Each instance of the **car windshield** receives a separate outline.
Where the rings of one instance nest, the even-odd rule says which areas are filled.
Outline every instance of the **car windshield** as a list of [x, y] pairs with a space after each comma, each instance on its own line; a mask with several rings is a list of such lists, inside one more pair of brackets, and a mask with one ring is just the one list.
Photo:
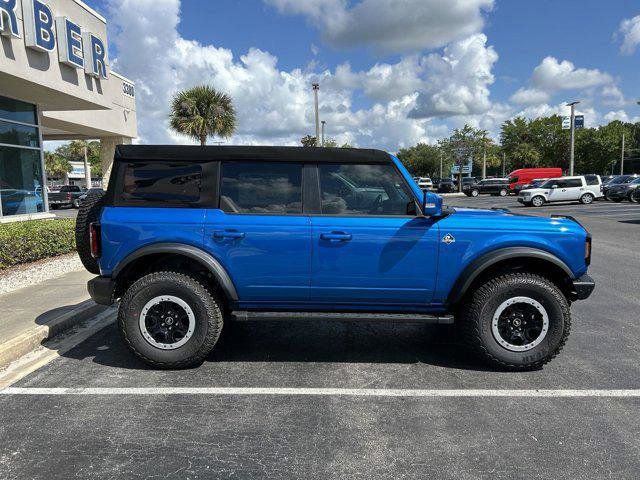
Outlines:
[[631, 182], [629, 183], [632, 185], [640, 185], [640, 177], [638, 178], [637, 178]]

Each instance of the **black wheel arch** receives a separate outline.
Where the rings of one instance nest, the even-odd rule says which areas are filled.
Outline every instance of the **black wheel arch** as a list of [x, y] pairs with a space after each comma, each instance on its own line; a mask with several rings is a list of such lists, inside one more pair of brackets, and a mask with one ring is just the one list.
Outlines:
[[[116, 292], [120, 294], [132, 278], [136, 278], [146, 273], [157, 270], [166, 269], [169, 261], [176, 262], [198, 267], [210, 275], [227, 300], [235, 302], [239, 299], [235, 285], [229, 274], [220, 261], [202, 249], [192, 245], [177, 243], [159, 243], [145, 246], [131, 253], [122, 260], [113, 271], [111, 277], [117, 283]], [[143, 271], [137, 271], [139, 266]]]
[[555, 255], [547, 251], [531, 247], [507, 247], [492, 251], [484, 254], [472, 261], [460, 274], [449, 293], [447, 303], [452, 306], [459, 304], [475, 283], [493, 272], [503, 272], [507, 270], [518, 270], [541, 273], [552, 280], [568, 295], [571, 283], [576, 277], [566, 263]]

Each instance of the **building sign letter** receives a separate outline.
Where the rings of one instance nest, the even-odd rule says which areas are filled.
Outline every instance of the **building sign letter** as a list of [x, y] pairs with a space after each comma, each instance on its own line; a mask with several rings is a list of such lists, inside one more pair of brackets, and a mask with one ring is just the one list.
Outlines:
[[54, 23], [54, 18], [51, 9], [45, 4], [39, 0], [23, 0], [23, 9], [25, 33], [25, 43], [27, 47], [40, 51], [46, 52], [53, 51], [55, 47], [55, 37], [53, 29]]
[[104, 44], [100, 39], [89, 32], [85, 32], [83, 35], [85, 71], [86, 73], [95, 77], [106, 79], [107, 77], [107, 72], [106, 68], [107, 62], [106, 56], [107, 56], [106, 50]]
[[59, 61], [70, 66], [78, 68], [84, 68], [82, 33], [81, 27], [70, 20], [66, 17], [58, 17], [56, 20], [56, 30], [58, 42], [58, 51]]
[[16, 12], [17, 4], [17, 0], [0, 0], [0, 34], [7, 36], [12, 36], [20, 39], [20, 32]]

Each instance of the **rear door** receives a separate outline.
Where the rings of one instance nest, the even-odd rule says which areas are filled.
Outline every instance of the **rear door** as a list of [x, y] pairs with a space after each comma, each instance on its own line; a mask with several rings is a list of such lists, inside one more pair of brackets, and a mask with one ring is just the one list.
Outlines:
[[301, 163], [270, 162], [264, 161], [230, 161], [221, 163], [219, 189], [219, 208], [207, 210], [204, 240], [206, 249], [219, 259], [230, 275], [237, 289], [241, 305], [256, 307], [298, 303], [306, 301], [309, 293], [310, 269], [311, 231], [309, 218], [303, 214], [303, 167]]
[[330, 309], [353, 308], [397, 307], [424, 306], [431, 301], [435, 285], [439, 236], [437, 224], [431, 219], [416, 215], [415, 200], [404, 178], [393, 164], [318, 164], [318, 183], [320, 187], [319, 212], [311, 214], [312, 230], [312, 250], [311, 301]]

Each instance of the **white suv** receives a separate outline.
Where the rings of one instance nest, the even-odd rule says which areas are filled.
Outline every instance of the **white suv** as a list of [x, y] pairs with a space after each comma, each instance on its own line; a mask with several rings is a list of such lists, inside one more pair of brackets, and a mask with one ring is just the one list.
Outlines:
[[548, 180], [537, 188], [522, 190], [518, 197], [518, 201], [525, 205], [539, 207], [549, 202], [560, 202], [579, 201], [584, 204], [590, 204], [596, 199], [602, 197], [602, 193], [600, 190], [600, 180], [598, 176], [597, 182], [592, 179], [588, 182], [584, 176], [573, 176], [571, 177], [562, 177]]
[[417, 182], [418, 186], [423, 190], [429, 190], [433, 188], [433, 184], [432, 180], [428, 177], [418, 177]]

